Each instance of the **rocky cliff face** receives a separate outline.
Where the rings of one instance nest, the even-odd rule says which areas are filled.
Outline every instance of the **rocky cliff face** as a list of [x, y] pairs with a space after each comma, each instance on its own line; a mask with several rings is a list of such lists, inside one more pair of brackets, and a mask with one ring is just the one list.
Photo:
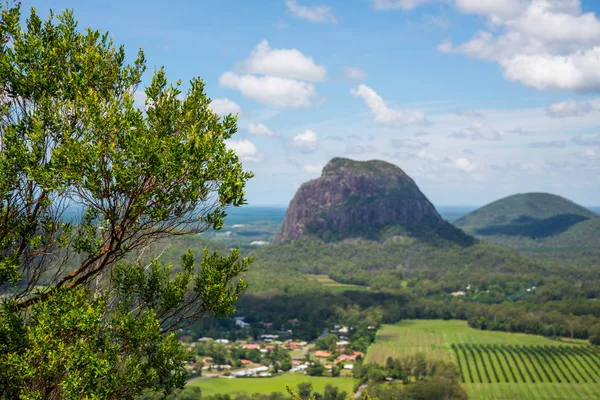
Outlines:
[[386, 162], [377, 160], [361, 162], [340, 158], [334, 158], [324, 167], [321, 177], [303, 184], [292, 200], [287, 211], [284, 223], [274, 242], [280, 243], [296, 239], [307, 234], [315, 234], [323, 238], [366, 237], [377, 231], [392, 226], [408, 230], [420, 229], [424, 226], [436, 228], [447, 225], [426, 197], [422, 194], [413, 180], [398, 167]]

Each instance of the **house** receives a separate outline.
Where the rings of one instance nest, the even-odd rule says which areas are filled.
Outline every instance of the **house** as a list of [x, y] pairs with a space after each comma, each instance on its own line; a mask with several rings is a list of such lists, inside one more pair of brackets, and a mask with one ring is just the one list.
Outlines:
[[242, 365], [248, 365], [252, 364], [252, 361], [245, 359], [241, 359], [240, 361]]
[[364, 353], [360, 352], [355, 352], [351, 355], [343, 354], [338, 357], [337, 357], [336, 361], [338, 362], [349, 361], [356, 361], [357, 357], [364, 357]]
[[370, 330], [376, 330], [376, 327], [374, 326], [368, 326], [367, 329]]
[[218, 339], [214, 341], [217, 343], [226, 344], [230, 343], [229, 342], [229, 340], [225, 339]]
[[279, 338], [279, 335], [267, 334], [262, 334], [261, 337], [261, 339], [266, 340], [274, 340]]
[[464, 296], [466, 293], [463, 291], [456, 291], [458, 292], [453, 292], [452, 295], [453, 297]]
[[347, 364], [342, 367], [346, 370], [353, 370], [354, 367], [353, 364]]
[[301, 372], [305, 371], [308, 367], [308, 365], [304, 364], [303, 364], [291, 369], [290, 372]]
[[209, 337], [203, 337], [199, 339], [196, 341], [201, 342], [210, 342], [214, 340], [215, 339], [213, 339]]
[[247, 328], [251, 325], [248, 323], [244, 322], [244, 317], [236, 317], [234, 318], [236, 326], [243, 329], [246, 328]]
[[302, 364], [305, 363], [301, 360], [297, 359], [293, 359], [291, 362], [291, 363], [293, 366], [297, 366]]
[[323, 358], [327, 358], [331, 356], [331, 353], [326, 351], [321, 350], [317, 350], [316, 352], [315, 350], [314, 356], [317, 357]]
[[258, 344], [244, 344], [241, 346], [243, 349], [250, 350], [260, 349], [260, 345]]
[[332, 370], [333, 366], [330, 364], [325, 364], [324, 367], [326, 370]]
[[273, 345], [269, 345], [265, 346], [265, 349], [268, 350], [274, 350], [275, 348], [275, 346]]
[[338, 347], [342, 347], [345, 346], [349, 344], [349, 342], [345, 340], [340, 341], [336, 342], [336, 346]]
[[205, 364], [209, 364], [213, 363], [213, 358], [211, 357], [204, 357], [202, 361]]
[[338, 332], [343, 334], [347, 334], [349, 331], [348, 327], [344, 327], [346, 326], [343, 327], [338, 330]]

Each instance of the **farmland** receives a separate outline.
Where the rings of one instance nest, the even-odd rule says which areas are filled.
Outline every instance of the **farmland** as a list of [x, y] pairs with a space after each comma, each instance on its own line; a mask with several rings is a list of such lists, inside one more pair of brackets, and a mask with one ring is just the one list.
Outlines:
[[245, 393], [249, 394], [258, 393], [286, 392], [286, 385], [290, 386], [295, 391], [299, 383], [310, 382], [314, 391], [322, 393], [325, 386], [330, 385], [335, 386], [351, 395], [353, 390], [354, 380], [350, 378], [312, 377], [311, 376], [296, 374], [284, 374], [270, 378], [237, 378], [231, 379], [217, 378], [198, 380], [188, 385], [200, 387], [203, 395]]
[[401, 358], [421, 352], [432, 358], [455, 362], [459, 367], [461, 379], [471, 398], [476, 399], [508, 398], [531, 399], [600, 399], [600, 350], [584, 344], [555, 341], [542, 337], [530, 335], [482, 331], [470, 329], [464, 321], [431, 321], [405, 321], [399, 324], [383, 326], [366, 356], [366, 361], [384, 363], [387, 357]]

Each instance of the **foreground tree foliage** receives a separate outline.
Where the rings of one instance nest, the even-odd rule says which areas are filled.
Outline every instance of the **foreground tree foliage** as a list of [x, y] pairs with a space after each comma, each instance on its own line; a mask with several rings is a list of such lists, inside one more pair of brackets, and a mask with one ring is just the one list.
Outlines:
[[[239, 259], [237, 250], [224, 257], [206, 250], [198, 263], [191, 252], [183, 255], [176, 274], [170, 265], [148, 256], [174, 236], [197, 233], [222, 226], [226, 207], [243, 205], [245, 183], [252, 175], [244, 171], [237, 156], [224, 143], [236, 132], [236, 118], [230, 115], [221, 119], [210, 109], [201, 79], [192, 79], [185, 94], [178, 84], [169, 84], [163, 69], [156, 71], [145, 91], [145, 111], [133, 102], [146, 65], [142, 50], [132, 64], [127, 64], [123, 46], [116, 48], [108, 34], [89, 29], [82, 33], [70, 11], [42, 20], [34, 10], [22, 24], [20, 6], [0, 5], [0, 284], [0, 398], [52, 399], [57, 398], [132, 398], [148, 390], [167, 393], [184, 385], [187, 354], [178, 344], [175, 330], [204, 316], [223, 316], [233, 312], [234, 304], [246, 284], [235, 276], [247, 269], [249, 259]], [[82, 217], [71, 224], [66, 216], [74, 210]]]

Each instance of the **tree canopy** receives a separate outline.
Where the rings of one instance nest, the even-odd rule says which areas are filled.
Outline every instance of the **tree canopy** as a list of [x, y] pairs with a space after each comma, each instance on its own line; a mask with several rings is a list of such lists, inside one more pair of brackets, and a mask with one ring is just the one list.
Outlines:
[[[239, 258], [237, 250], [225, 256], [206, 250], [198, 262], [191, 251], [182, 255], [175, 274], [173, 266], [148, 255], [167, 245], [170, 237], [198, 233], [223, 226], [226, 208], [245, 204], [245, 184], [253, 175], [244, 170], [238, 157], [225, 143], [236, 131], [237, 116], [218, 117], [212, 110], [201, 79], [193, 78], [184, 90], [181, 82], [170, 83], [163, 68], [156, 70], [143, 92], [139, 88], [147, 64], [141, 48], [132, 64], [127, 64], [124, 46], [117, 47], [107, 33], [92, 29], [80, 30], [71, 10], [42, 19], [34, 8], [23, 23], [20, 5], [0, 5], [0, 297], [0, 398], [132, 398], [147, 389], [168, 391], [184, 385], [186, 353], [178, 345], [174, 330], [207, 315], [220, 316], [229, 314], [246, 283], [235, 276], [246, 270], [251, 260]], [[78, 221], [67, 218], [75, 213], [81, 216]], [[143, 108], [135, 99], [145, 97]]]

